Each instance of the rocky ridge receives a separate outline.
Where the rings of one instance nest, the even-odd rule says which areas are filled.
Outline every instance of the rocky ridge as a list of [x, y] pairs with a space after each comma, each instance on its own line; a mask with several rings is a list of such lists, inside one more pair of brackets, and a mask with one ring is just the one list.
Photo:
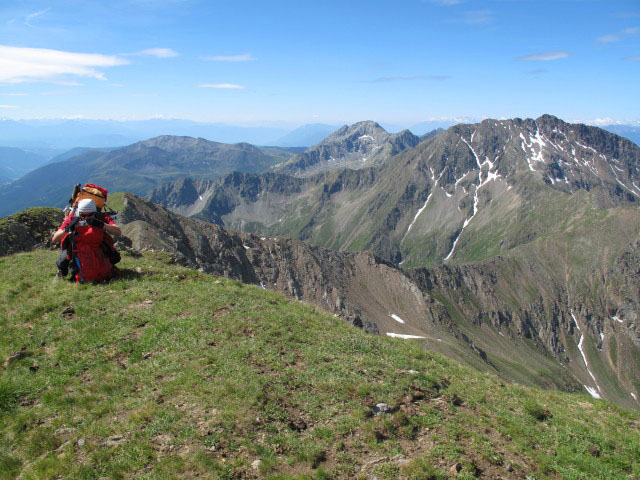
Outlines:
[[304, 152], [275, 167], [275, 171], [282, 174], [305, 177], [326, 171], [342, 168], [358, 169], [380, 164], [385, 162], [388, 158], [408, 149], [415, 147], [422, 139], [414, 135], [408, 129], [395, 134], [390, 134], [374, 121], [363, 121], [350, 126], [345, 125], [321, 142], [311, 147]]

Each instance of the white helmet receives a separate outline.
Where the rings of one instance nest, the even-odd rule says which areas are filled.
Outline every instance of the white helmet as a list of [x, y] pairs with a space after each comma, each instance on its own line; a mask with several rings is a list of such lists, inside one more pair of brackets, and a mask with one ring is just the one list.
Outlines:
[[97, 209], [96, 205], [92, 199], [83, 199], [78, 202], [77, 207], [77, 213], [78, 215], [97, 212]]

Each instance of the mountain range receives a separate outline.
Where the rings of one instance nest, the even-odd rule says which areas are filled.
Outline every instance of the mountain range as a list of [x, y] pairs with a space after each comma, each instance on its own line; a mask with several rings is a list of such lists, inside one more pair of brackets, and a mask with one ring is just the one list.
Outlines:
[[158, 185], [184, 176], [187, 172], [196, 177], [214, 178], [232, 171], [259, 172], [290, 157], [300, 150], [275, 147], [256, 147], [247, 143], [226, 144], [188, 137], [162, 136], [136, 143], [130, 146], [112, 149], [76, 149], [61, 156], [55, 161], [30, 172], [20, 179], [0, 188], [0, 215], [10, 214], [27, 206], [64, 206], [74, 184], [89, 182], [103, 185], [111, 191], [127, 191], [144, 195]]
[[[68, 161], [81, 167], [85, 158], [101, 159], [99, 174], [125, 178], [124, 188], [147, 194], [152, 203], [127, 195], [120, 206], [125, 233], [136, 249], [169, 250], [178, 263], [283, 291], [293, 297], [313, 303], [369, 331], [417, 339], [429, 348], [516, 381], [575, 391], [580, 389], [637, 409], [640, 383], [636, 373], [640, 364], [640, 255], [640, 210], [640, 148], [631, 141], [595, 127], [568, 123], [546, 114], [537, 119], [487, 120], [477, 124], [457, 125], [424, 139], [407, 132], [391, 135], [372, 121], [344, 127], [304, 152], [291, 152], [259, 164], [264, 173], [234, 172], [211, 179], [213, 164], [201, 161], [196, 153], [214, 148], [201, 139], [162, 137], [108, 152], [87, 152]], [[184, 178], [184, 170], [194, 171], [194, 178]], [[182, 177], [149, 190], [164, 180]], [[230, 147], [217, 145], [225, 153]]]

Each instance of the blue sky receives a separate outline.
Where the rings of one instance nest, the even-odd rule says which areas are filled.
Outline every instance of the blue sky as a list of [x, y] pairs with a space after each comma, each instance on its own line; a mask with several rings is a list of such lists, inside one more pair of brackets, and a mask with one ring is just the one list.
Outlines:
[[484, 118], [536, 117], [547, 112], [567, 120], [593, 123], [640, 122], [640, 2], [636, 0], [422, 0], [211, 1], [197, 0], [26, 1], [14, 0], [0, 5], [0, 116], [13, 119], [75, 117], [119, 119], [177, 118], [251, 125], [263, 124], [348, 123], [366, 119], [406, 125], [432, 119], [478, 120]]

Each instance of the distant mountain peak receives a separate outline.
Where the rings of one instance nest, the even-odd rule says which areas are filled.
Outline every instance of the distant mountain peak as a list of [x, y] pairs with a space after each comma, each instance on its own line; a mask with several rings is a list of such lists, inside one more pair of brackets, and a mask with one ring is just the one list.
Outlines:
[[349, 125], [345, 125], [319, 143], [311, 147], [301, 154], [295, 156], [277, 168], [277, 172], [298, 176], [309, 176], [319, 172], [343, 168], [358, 169], [384, 163], [392, 156], [408, 148], [412, 148], [419, 143], [420, 139], [407, 130], [394, 135], [390, 134], [376, 122], [368, 120]]

